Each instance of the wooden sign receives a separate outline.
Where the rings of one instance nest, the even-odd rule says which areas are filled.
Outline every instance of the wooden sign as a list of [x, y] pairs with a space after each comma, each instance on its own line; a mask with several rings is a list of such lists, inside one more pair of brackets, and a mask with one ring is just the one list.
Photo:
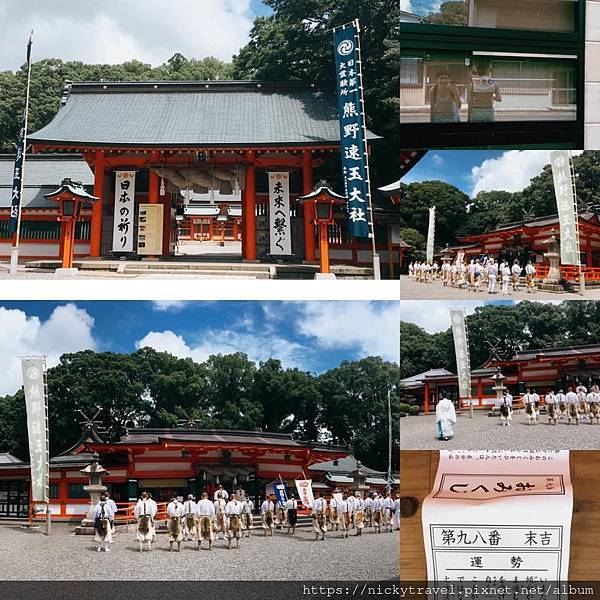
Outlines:
[[138, 255], [162, 255], [163, 229], [163, 205], [159, 204], [140, 204], [139, 209], [138, 232]]

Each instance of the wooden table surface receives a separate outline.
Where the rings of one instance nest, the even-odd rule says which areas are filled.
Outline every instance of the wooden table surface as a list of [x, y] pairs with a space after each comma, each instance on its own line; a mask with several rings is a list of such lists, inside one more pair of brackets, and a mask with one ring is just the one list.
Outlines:
[[[594, 581], [600, 576], [600, 488], [600, 451], [570, 451], [570, 466], [574, 500], [571, 534], [569, 581]], [[402, 450], [400, 461], [400, 491], [402, 496], [400, 559], [400, 581], [424, 581], [427, 577], [421, 515], [422, 502], [431, 490], [434, 482], [439, 460], [439, 450]], [[411, 507], [415, 505], [410, 498], [415, 498], [419, 508], [412, 514]]]

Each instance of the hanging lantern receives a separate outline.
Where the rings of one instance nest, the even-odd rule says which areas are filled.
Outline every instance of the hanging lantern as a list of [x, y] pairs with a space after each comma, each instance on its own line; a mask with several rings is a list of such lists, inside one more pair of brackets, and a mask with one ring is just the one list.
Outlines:
[[160, 191], [160, 196], [165, 196], [166, 194], [166, 187], [164, 178], [161, 178]]

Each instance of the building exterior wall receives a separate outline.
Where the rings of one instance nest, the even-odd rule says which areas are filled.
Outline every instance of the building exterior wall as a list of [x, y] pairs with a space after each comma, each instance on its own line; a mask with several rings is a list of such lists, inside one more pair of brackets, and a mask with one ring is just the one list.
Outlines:
[[570, 0], [470, 0], [468, 22], [470, 26], [509, 29], [522, 29], [561, 32], [573, 32], [575, 25], [574, 1]]
[[600, 0], [587, 0], [586, 5], [585, 70], [585, 149], [594, 150], [600, 149]]

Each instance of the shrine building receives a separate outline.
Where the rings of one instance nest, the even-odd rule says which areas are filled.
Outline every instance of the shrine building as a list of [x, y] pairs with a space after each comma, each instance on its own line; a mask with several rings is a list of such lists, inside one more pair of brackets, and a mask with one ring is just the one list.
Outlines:
[[[84, 516], [89, 506], [89, 494], [83, 489], [89, 478], [80, 471], [91, 463], [93, 452], [98, 454], [100, 463], [109, 473], [102, 480], [119, 506], [136, 501], [143, 489], [150, 492], [158, 503], [168, 502], [175, 495], [186, 496], [191, 492], [197, 499], [205, 490], [211, 499], [219, 483], [230, 493], [235, 489], [243, 488], [259, 508], [259, 501], [271, 490], [271, 484], [281, 476], [290, 491], [295, 491], [294, 479], [313, 478], [313, 489], [328, 496], [337, 488], [384, 490], [387, 483], [384, 473], [372, 470], [356, 461], [347, 447], [299, 441], [286, 434], [250, 431], [203, 430], [183, 428], [131, 429], [116, 442], [104, 442], [95, 431], [84, 429], [81, 439], [70, 449], [50, 459], [50, 500], [53, 520], [77, 520]], [[30, 465], [9, 454], [0, 454], [0, 518], [26, 518], [30, 513]]]
[[[588, 389], [594, 384], [600, 384], [600, 344], [559, 348], [519, 350], [511, 359], [489, 358], [481, 367], [472, 370], [472, 397], [475, 408], [488, 409], [496, 403], [493, 377], [498, 367], [506, 378], [503, 383], [514, 397], [514, 404], [518, 406], [519, 398], [527, 389], [535, 389], [542, 399], [550, 389], [557, 393], [560, 388], [566, 393], [570, 385], [574, 387], [581, 381]], [[435, 369], [406, 378], [401, 383], [405, 395], [412, 396], [426, 413], [435, 411], [436, 403], [445, 396], [464, 408], [468, 406], [468, 399], [459, 398], [457, 374], [443, 368]]]
[[[504, 259], [511, 263], [517, 259], [522, 266], [531, 260], [536, 268], [536, 277], [543, 278], [547, 275], [550, 266], [549, 261], [544, 255], [548, 250], [549, 241], [553, 235], [560, 241], [560, 225], [558, 214], [503, 225], [492, 231], [480, 234], [475, 234], [461, 237], [459, 243], [447, 249], [442, 255], [442, 259], [453, 260], [457, 257], [467, 260], [480, 258], [485, 255], [500, 260]], [[579, 215], [579, 225], [581, 256], [581, 261], [587, 281], [600, 281], [600, 220], [596, 212], [587, 212]], [[578, 267], [565, 265], [559, 268], [564, 279], [571, 280], [578, 278]]]
[[[292, 263], [316, 263], [319, 258], [318, 232], [312, 221], [313, 206], [299, 203], [298, 198], [313, 191], [318, 181], [340, 171], [340, 132], [335, 96], [303, 83], [275, 83], [239, 81], [112, 83], [75, 83], [66, 85], [61, 108], [51, 123], [28, 137], [34, 153], [68, 153], [83, 157], [93, 174], [91, 193], [100, 199], [80, 223], [78, 253], [94, 258], [134, 258], [149, 254], [140, 250], [150, 243], [139, 229], [140, 205], [154, 205], [154, 210], [144, 212], [142, 232], [153, 227], [152, 245], [156, 257], [173, 257], [179, 233], [179, 240], [241, 240], [241, 259], [248, 261], [270, 261], [270, 240], [268, 172], [287, 172], [289, 179], [291, 256], [285, 258]], [[329, 226], [330, 262], [369, 268], [372, 264], [372, 246], [368, 238], [350, 238], [347, 234], [348, 214], [343, 206], [335, 211], [335, 224]], [[375, 236], [385, 276], [400, 261], [399, 222], [373, 181]], [[133, 249], [120, 253], [114, 238], [116, 174], [135, 173], [132, 185], [135, 209], [128, 235], [133, 238]], [[41, 216], [25, 201], [23, 213], [24, 223], [35, 223]], [[0, 255], [8, 256], [7, 224], [0, 225]], [[8, 220], [9, 210], [4, 199], [0, 205], [0, 224]], [[67, 176], [90, 184], [79, 167]], [[61, 169], [51, 183], [56, 189], [65, 170]], [[377, 142], [378, 136], [368, 131], [369, 142]], [[29, 232], [25, 227], [23, 241], [29, 242]], [[2, 186], [11, 178], [2, 176]], [[27, 257], [36, 256], [32, 248]], [[42, 216], [50, 218], [50, 209]]]

